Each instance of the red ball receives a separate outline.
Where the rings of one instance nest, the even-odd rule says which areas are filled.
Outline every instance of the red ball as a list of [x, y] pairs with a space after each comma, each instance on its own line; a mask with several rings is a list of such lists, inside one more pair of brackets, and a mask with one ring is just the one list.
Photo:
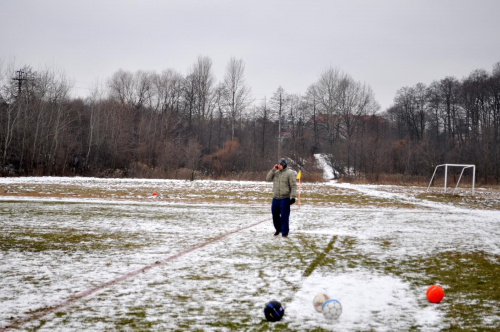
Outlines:
[[158, 194], [155, 192], [153, 192], [153, 196], [156, 196]]
[[429, 287], [426, 292], [426, 296], [429, 302], [434, 303], [439, 303], [444, 297], [444, 292], [442, 288], [438, 285], [433, 285]]

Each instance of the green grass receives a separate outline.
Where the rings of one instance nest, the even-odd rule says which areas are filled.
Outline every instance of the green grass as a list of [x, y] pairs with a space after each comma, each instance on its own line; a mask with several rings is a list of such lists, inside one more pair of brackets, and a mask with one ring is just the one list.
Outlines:
[[324, 250], [318, 253], [316, 257], [307, 267], [304, 271], [303, 276], [306, 277], [310, 276], [317, 266], [320, 266], [323, 261], [324, 261], [326, 257], [333, 248], [333, 246], [336, 240], [337, 240], [337, 236], [334, 236], [330, 241]]
[[500, 204], [499, 195], [497, 192], [496, 198], [494, 194], [490, 195], [482, 194], [484, 195], [477, 194], [473, 195], [469, 194], [465, 194], [439, 193], [421, 193], [416, 196], [417, 198], [430, 201], [449, 204], [451, 205], [460, 206], [468, 208], [477, 209], [500, 210]]
[[[443, 309], [450, 321], [450, 330], [460, 330], [468, 327], [483, 327], [483, 317], [500, 316], [500, 256], [488, 254], [481, 251], [463, 253], [461, 252], [449, 251], [426, 257], [411, 259], [398, 270], [399, 274], [422, 274], [419, 278], [411, 277], [412, 282], [417, 286], [424, 286], [439, 283], [444, 287], [446, 300], [443, 304]], [[482, 328], [486, 331], [493, 331], [497, 329]], [[496, 322], [500, 325], [500, 321]]]
[[110, 250], [108, 249], [123, 250], [133, 250], [143, 246], [142, 241], [138, 241], [133, 234], [116, 232], [105, 234], [101, 233], [83, 232], [81, 230], [71, 229], [44, 230], [28, 228], [20, 228], [15, 230], [0, 232], [0, 251], [16, 250], [24, 252], [38, 252], [53, 251], [76, 252], [80, 251], [84, 252]]

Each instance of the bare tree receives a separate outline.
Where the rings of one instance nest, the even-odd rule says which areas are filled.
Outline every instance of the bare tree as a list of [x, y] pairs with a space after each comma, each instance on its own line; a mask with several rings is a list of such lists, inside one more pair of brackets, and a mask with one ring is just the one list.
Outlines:
[[85, 155], [85, 159], [84, 166], [86, 170], [90, 164], [92, 150], [94, 146], [95, 138], [98, 127], [101, 110], [101, 108], [103, 105], [102, 101], [103, 97], [103, 91], [96, 86], [95, 86], [91, 94], [87, 99], [87, 103], [89, 110], [89, 120], [88, 135], [87, 150]]
[[422, 140], [424, 135], [426, 123], [425, 118], [425, 113], [422, 108], [425, 103], [425, 99], [422, 101], [426, 86], [420, 83], [413, 87], [405, 87], [398, 90], [395, 99], [396, 104], [400, 107], [401, 113], [411, 138], [417, 140]]
[[326, 136], [329, 143], [333, 143], [338, 135], [339, 126], [338, 109], [337, 101], [338, 101], [337, 95], [342, 74], [338, 69], [330, 68], [323, 72], [315, 85], [315, 91], [321, 110], [321, 111], [326, 118], [324, 122], [326, 132]]
[[250, 102], [250, 88], [245, 84], [244, 74], [245, 66], [242, 59], [231, 58], [226, 67], [226, 73], [224, 79], [224, 87], [226, 103], [229, 111], [231, 126], [231, 140], [233, 140], [235, 136], [235, 130], [236, 122]]
[[267, 134], [266, 129], [267, 125], [270, 121], [270, 110], [267, 103], [267, 99], [265, 98], [264, 98], [261, 104], [257, 109], [257, 112], [260, 113], [261, 131], [260, 138], [261, 136], [260, 149], [261, 157], [264, 157], [266, 154], [266, 136]]
[[212, 103], [215, 80], [212, 69], [212, 61], [209, 57], [205, 57], [199, 56], [197, 62], [193, 65], [192, 72], [193, 76], [194, 76], [197, 105], [197, 114], [203, 119], [207, 118], [210, 112], [213, 107], [213, 103]]
[[459, 97], [460, 82], [456, 78], [452, 77], [447, 77], [439, 81], [439, 86], [440, 94], [444, 109], [442, 113], [444, 129], [446, 133], [445, 137], [449, 138], [450, 143], [455, 145], [455, 136], [457, 135], [458, 123]]
[[340, 136], [345, 142], [345, 155], [347, 168], [350, 169], [353, 162], [356, 164], [356, 160], [361, 161], [362, 159], [355, 151], [361, 151], [361, 147], [355, 147], [358, 142], [362, 144], [363, 140], [355, 140], [356, 131], [363, 128], [362, 124], [367, 114], [374, 114], [378, 109], [378, 105], [375, 101], [372, 90], [368, 85], [357, 82], [348, 75], [344, 73], [339, 81], [335, 105], [336, 103], [340, 121], [339, 132]]
[[444, 103], [441, 97], [440, 90], [440, 86], [439, 82], [435, 81], [429, 85], [427, 89], [428, 103], [428, 109], [430, 130], [431, 140], [435, 142], [438, 146], [441, 139], [440, 133], [443, 128], [443, 124], [441, 118], [441, 114]]
[[108, 82], [108, 86], [110, 90], [110, 96], [115, 98], [119, 100], [123, 104], [128, 104], [133, 102], [134, 88], [134, 81], [132, 72], [125, 71], [120, 69], [120, 70], [114, 73]]
[[205, 142], [210, 146], [211, 133], [211, 129], [213, 117], [212, 113], [216, 104], [215, 81], [212, 69], [212, 62], [210, 58], [200, 56], [195, 64], [191, 68], [185, 80], [184, 89], [184, 94], [186, 114], [188, 119], [188, 127], [192, 135], [196, 137], [199, 142]]
[[216, 142], [217, 147], [221, 148], [226, 140], [225, 137], [224, 123], [225, 119], [226, 97], [228, 94], [225, 87], [224, 83], [219, 83], [215, 89], [214, 105], [215, 105], [214, 113], [215, 113], [214, 117], [217, 121], [216, 128], [217, 135]]
[[301, 106], [301, 97], [297, 94], [292, 94], [288, 96], [288, 119], [287, 123], [288, 127], [288, 131], [290, 135], [291, 141], [290, 147], [293, 152], [295, 158], [296, 154], [297, 125], [299, 117], [299, 113]]
[[271, 103], [272, 109], [277, 118], [278, 124], [277, 142], [278, 142], [277, 146], [278, 146], [277, 152], [278, 156], [277, 157], [278, 159], [282, 157], [281, 152], [282, 154], [282, 131], [283, 115], [284, 111], [288, 98], [283, 88], [280, 85], [271, 99]]
[[[7, 158], [17, 124], [17, 122], [21, 115], [22, 107], [22, 91], [20, 87], [15, 86], [8, 81], [12, 77], [7, 77], [6, 73], [10, 72], [14, 76], [14, 64], [11, 64], [11, 67], [2, 72], [3, 88], [1, 92], [2, 100], [5, 104], [4, 106], [5, 112], [1, 116], [3, 117], [0, 129], [0, 135], [2, 142], [2, 164], [4, 167], [7, 163]], [[25, 68], [19, 71], [20, 75], [28, 70]]]
[[168, 69], [163, 71], [160, 75], [156, 75], [153, 84], [153, 88], [157, 97], [157, 101], [156, 105], [155, 110], [162, 114], [168, 112], [178, 112], [182, 94], [181, 92], [182, 88], [182, 81], [184, 80], [183, 76], [179, 73], [172, 69]]
[[305, 97], [307, 108], [311, 110], [310, 113], [312, 113], [312, 126], [314, 141], [313, 139], [314, 144], [313, 148], [314, 152], [318, 147], [319, 145], [318, 114], [318, 101], [319, 101], [317, 88], [316, 84], [312, 84], [307, 90]]
[[51, 116], [53, 120], [49, 130], [49, 134], [51, 138], [50, 143], [50, 147], [47, 152], [46, 163], [49, 174], [57, 169], [58, 166], [57, 159], [64, 170], [67, 163], [68, 153], [64, 146], [68, 143], [65, 142], [65, 133], [69, 128], [73, 120], [70, 116], [67, 108], [69, 96], [69, 84], [64, 74], [47, 71], [38, 74], [36, 80], [39, 82], [40, 90], [48, 106]]

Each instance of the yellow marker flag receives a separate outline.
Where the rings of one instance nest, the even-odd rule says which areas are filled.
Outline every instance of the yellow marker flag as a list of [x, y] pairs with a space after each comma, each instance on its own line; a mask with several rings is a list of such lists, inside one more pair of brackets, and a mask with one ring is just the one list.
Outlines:
[[298, 175], [297, 173], [296, 179], [301, 179], [301, 172], [299, 169]]

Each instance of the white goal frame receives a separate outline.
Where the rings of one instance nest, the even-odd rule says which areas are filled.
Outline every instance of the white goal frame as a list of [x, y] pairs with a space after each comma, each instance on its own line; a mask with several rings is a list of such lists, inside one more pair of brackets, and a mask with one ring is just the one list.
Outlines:
[[460, 176], [453, 191], [453, 193], [454, 193], [458, 186], [465, 169], [472, 168], [473, 172], [472, 181], [472, 195], [474, 195], [475, 183], [476, 168], [475, 165], [471, 164], [444, 164], [440, 165], [437, 165], [432, 176], [428, 186], [427, 191], [428, 192], [433, 180], [437, 170], [440, 166], [445, 168], [444, 190], [445, 194], [447, 190], [448, 171], [448, 167], [462, 167], [462, 172], [461, 170]]

